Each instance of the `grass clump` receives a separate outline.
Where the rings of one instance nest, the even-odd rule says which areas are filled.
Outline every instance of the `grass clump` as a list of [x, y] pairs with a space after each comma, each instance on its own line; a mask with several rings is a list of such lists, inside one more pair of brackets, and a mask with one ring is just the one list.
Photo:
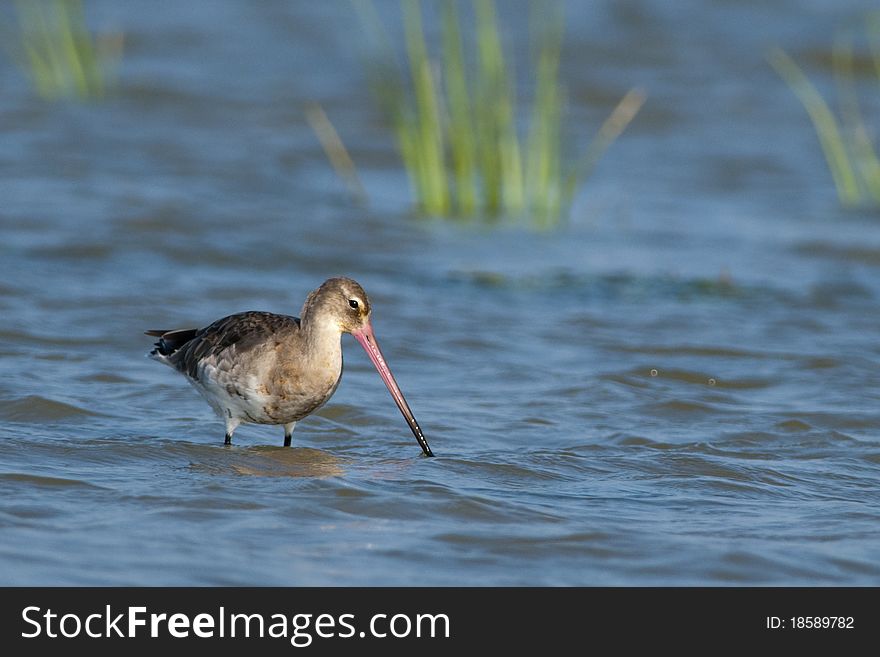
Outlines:
[[18, 23], [18, 43], [14, 55], [30, 79], [37, 94], [47, 100], [70, 99], [89, 100], [103, 98], [113, 84], [121, 57], [122, 41], [121, 35], [92, 35], [87, 26], [81, 0], [16, 0]]
[[[645, 98], [638, 90], [626, 94], [577, 161], [566, 161], [563, 146], [563, 119], [564, 91], [559, 81], [563, 19], [557, 5], [540, 27], [532, 18], [534, 87], [528, 126], [520, 131], [513, 65], [504, 52], [493, 0], [473, 0], [473, 44], [468, 50], [456, 0], [444, 0], [441, 4], [441, 57], [432, 58], [424, 33], [420, 1], [401, 0], [408, 74], [402, 73], [380, 20], [368, 0], [355, 2], [374, 44], [370, 63], [371, 85], [394, 129], [397, 145], [419, 209], [427, 215], [469, 217], [528, 216], [537, 226], [550, 226], [566, 213], [581, 182], [589, 175], [601, 156], [637, 113]], [[547, 7], [539, 8], [547, 16]]]
[[[841, 204], [846, 207], [867, 207], [880, 208], [880, 162], [878, 158], [874, 132], [865, 117], [857, 91], [854, 51], [854, 37], [850, 34], [840, 33], [835, 40], [831, 55], [831, 66], [837, 94], [836, 109], [831, 106], [793, 58], [780, 48], [773, 49], [768, 56], [770, 63], [797, 96], [807, 112], [815, 129]], [[869, 18], [866, 32], [870, 49], [871, 75], [877, 78], [875, 82], [880, 83], [880, 13]]]

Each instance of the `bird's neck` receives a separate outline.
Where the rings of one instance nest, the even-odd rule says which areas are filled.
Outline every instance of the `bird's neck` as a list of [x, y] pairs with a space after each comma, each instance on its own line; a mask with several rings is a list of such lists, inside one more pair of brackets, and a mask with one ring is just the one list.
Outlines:
[[305, 352], [310, 360], [321, 367], [341, 368], [341, 338], [342, 332], [336, 322], [328, 321], [315, 321], [307, 316], [301, 319], [301, 331], [305, 338], [306, 347]]

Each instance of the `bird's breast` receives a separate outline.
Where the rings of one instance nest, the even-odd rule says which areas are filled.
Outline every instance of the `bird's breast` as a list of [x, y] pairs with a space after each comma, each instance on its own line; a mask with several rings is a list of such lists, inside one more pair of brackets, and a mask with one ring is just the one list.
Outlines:
[[328, 363], [321, 367], [316, 367], [314, 363], [305, 368], [295, 363], [287, 363], [279, 366], [268, 381], [260, 385], [260, 391], [264, 400], [264, 414], [271, 418], [280, 418], [287, 422], [302, 418], [320, 408], [335, 392], [341, 377], [341, 364], [334, 367], [333, 363]]
[[267, 424], [284, 424], [302, 419], [322, 406], [334, 393], [340, 381], [342, 369], [341, 349], [321, 350], [310, 357], [293, 351], [283, 343], [269, 344], [263, 349], [242, 354], [233, 349], [201, 361], [194, 383], [222, 415], [231, 414], [251, 422]]

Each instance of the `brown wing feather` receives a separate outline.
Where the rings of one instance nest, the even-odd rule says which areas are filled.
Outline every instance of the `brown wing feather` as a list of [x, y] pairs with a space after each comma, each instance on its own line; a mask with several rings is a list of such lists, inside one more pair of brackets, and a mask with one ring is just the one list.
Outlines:
[[200, 329], [176, 329], [174, 330], [147, 330], [144, 334], [161, 338], [154, 344], [155, 348], [150, 355], [160, 354], [168, 357], [189, 341], [194, 338]]
[[[222, 352], [232, 347], [240, 354], [256, 346], [265, 345], [271, 337], [281, 335], [287, 332], [299, 330], [299, 319], [295, 317], [264, 312], [251, 311], [236, 314], [223, 318], [202, 329], [173, 331], [162, 335], [160, 342], [165, 341], [168, 346], [174, 347], [169, 354], [171, 363], [180, 371], [193, 378], [197, 378], [200, 360], [210, 357], [219, 357]], [[173, 338], [171, 344], [167, 343], [166, 336]]]

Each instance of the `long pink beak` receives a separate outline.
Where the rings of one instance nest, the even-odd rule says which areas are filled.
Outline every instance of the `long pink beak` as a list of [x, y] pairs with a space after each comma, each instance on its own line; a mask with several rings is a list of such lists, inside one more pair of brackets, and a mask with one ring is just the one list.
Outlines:
[[379, 347], [373, 332], [371, 324], [368, 319], [363, 328], [353, 331], [352, 334], [366, 351], [384, 382], [426, 456], [434, 457], [425, 437], [392, 374]]

